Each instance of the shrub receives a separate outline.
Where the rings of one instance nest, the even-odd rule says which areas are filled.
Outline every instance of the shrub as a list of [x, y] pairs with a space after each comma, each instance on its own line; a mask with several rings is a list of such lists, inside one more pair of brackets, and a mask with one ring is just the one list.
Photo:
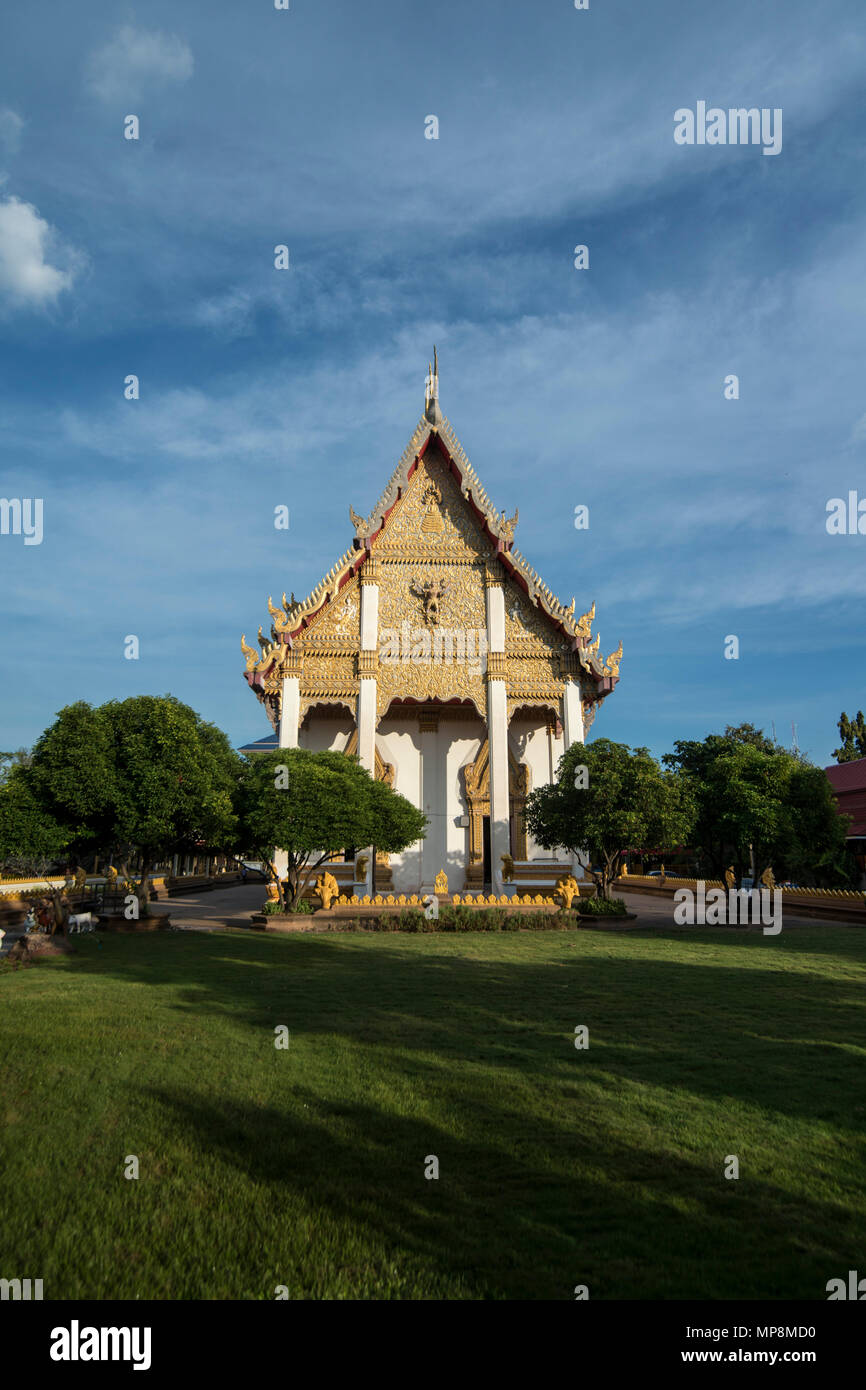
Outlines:
[[578, 913], [582, 915], [617, 916], [622, 916], [626, 914], [626, 905], [622, 899], [615, 898], [607, 900], [599, 898], [580, 898], [576, 904]]
[[397, 913], [384, 913], [377, 917], [347, 919], [329, 924], [331, 931], [356, 930], [372, 932], [446, 933], [567, 930], [576, 927], [575, 914], [542, 910], [529, 914], [517, 913], [509, 914], [505, 908], [492, 907], [475, 909], [461, 905], [448, 905], [441, 910], [438, 918], [427, 918], [422, 910], [415, 908], [405, 908]]

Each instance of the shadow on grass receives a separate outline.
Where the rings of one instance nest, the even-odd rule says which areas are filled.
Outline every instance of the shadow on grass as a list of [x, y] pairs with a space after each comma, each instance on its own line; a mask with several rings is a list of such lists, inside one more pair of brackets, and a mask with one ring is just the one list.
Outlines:
[[656, 1086], [679, 1087], [714, 1101], [739, 1100], [784, 1115], [837, 1122], [862, 1131], [865, 1111], [857, 1080], [866, 1043], [866, 1001], [848, 975], [836, 979], [809, 970], [762, 969], [751, 950], [736, 963], [702, 962], [698, 954], [686, 962], [611, 954], [610, 939], [600, 934], [567, 945], [569, 937], [546, 937], [548, 957], [545, 961], [495, 957], [485, 959], [437, 950], [442, 938], [375, 939], [198, 934], [189, 936], [112, 938], [100, 952], [89, 941], [71, 968], [172, 990], [179, 1006], [200, 1016], [212, 1013], [272, 1037], [275, 1025], [284, 1023], [296, 1036], [337, 1035], [363, 1045], [372, 1041], [396, 1045], [407, 1056], [418, 1050], [565, 1080], [573, 1075], [573, 1029], [580, 1023], [590, 1028], [591, 1043], [583, 1069]]
[[[455, 1098], [472, 1121], [473, 1133], [457, 1135], [426, 1120], [385, 1112], [366, 1102], [327, 1104], [314, 1090], [292, 1086], [292, 1109], [229, 1101], [213, 1103], [164, 1090], [150, 1090], [151, 1099], [168, 1111], [172, 1128], [272, 1194], [271, 1211], [279, 1211], [280, 1193], [288, 1211], [311, 1210], [321, 1239], [312, 1243], [308, 1261], [284, 1277], [292, 1297], [315, 1296], [344, 1270], [331, 1231], [351, 1236], [352, 1248], [387, 1250], [397, 1270], [427, 1271], [431, 1289], [461, 1287], [466, 1298], [572, 1298], [575, 1283], [587, 1283], [592, 1298], [824, 1298], [826, 1281], [856, 1256], [861, 1238], [843, 1209], [816, 1195], [801, 1200], [769, 1180], [726, 1182], [719, 1161], [702, 1163], [623, 1143], [621, 1136], [600, 1123], [578, 1136], [534, 1115], [526, 1159], [514, 1150], [516, 1114], [465, 1078], [455, 1079]], [[434, 1153], [440, 1162], [439, 1180], [424, 1179], [424, 1160]], [[262, 1267], [278, 1267], [266, 1234], [261, 1249]], [[352, 1297], [370, 1296], [361, 1270]], [[237, 1272], [245, 1284], [255, 1281], [255, 1268]], [[322, 1232], [322, 1213], [334, 1225]]]
[[[186, 1162], [175, 1201], [183, 1208], [191, 1155], [209, 1159], [215, 1180], [229, 1167], [249, 1181], [231, 1189], [243, 1212], [262, 1210], [261, 1250], [238, 1259], [238, 1290], [255, 1287], [264, 1269], [295, 1261], [283, 1279], [294, 1296], [334, 1296], [344, 1239], [361, 1265], [348, 1297], [381, 1296], [389, 1250], [424, 1290], [465, 1288], [467, 1298], [567, 1298], [576, 1283], [588, 1283], [592, 1298], [823, 1298], [826, 1281], [854, 1267], [866, 1233], [857, 1140], [864, 1121], [860, 1083], [865, 1014], [850, 974], [779, 968], [778, 942], [708, 939], [714, 950], [677, 938], [688, 959], [662, 954], [670, 943], [593, 934], [472, 938], [224, 935], [116, 936], [84, 942], [64, 971], [167, 992], [159, 1002], [188, 1018], [221, 1020], [217, 1046], [207, 1032], [185, 1057], [188, 1085], [155, 1084], [144, 1068], [129, 1093], [151, 1101], [162, 1121], [153, 1127]], [[304, 1242], [277, 1238], [301, 1211], [311, 1228], [307, 1269]], [[278, 1023], [291, 1030], [292, 1051], [277, 1058], [272, 1037]], [[722, 1177], [726, 1152], [741, 1156], [741, 1181]], [[590, 1049], [576, 1052], [572, 1032], [578, 1023], [590, 1027]], [[235, 1042], [244, 1055], [220, 1076], [220, 1058]], [[439, 1181], [424, 1180], [424, 1161], [432, 1153], [440, 1162]], [[251, 1099], [250, 1085], [263, 1088], [266, 1099]]]

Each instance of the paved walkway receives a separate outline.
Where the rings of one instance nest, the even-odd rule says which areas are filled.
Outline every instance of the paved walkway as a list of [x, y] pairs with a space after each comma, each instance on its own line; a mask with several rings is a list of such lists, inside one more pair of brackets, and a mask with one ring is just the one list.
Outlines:
[[172, 925], [189, 930], [211, 930], [219, 928], [236, 919], [249, 919], [253, 913], [259, 911], [267, 896], [266, 886], [262, 881], [239, 886], [200, 892], [193, 892], [160, 898], [153, 908], [170, 915]]
[[[211, 931], [236, 923], [248, 922], [254, 912], [258, 912], [266, 898], [266, 887], [262, 882], [197, 893], [182, 894], [162, 899], [153, 907], [170, 916], [173, 925], [184, 930]], [[637, 914], [637, 921], [626, 925], [634, 928], [670, 928], [676, 925], [673, 920], [674, 900], [625, 889], [615, 889], [615, 895], [624, 897], [629, 911]], [[825, 918], [820, 919], [789, 915], [785, 912], [782, 928], [836, 924]], [[10, 928], [3, 944], [3, 955], [22, 932], [22, 927]]]
[[[677, 927], [673, 917], [675, 906], [674, 899], [617, 887], [611, 891], [614, 896], [622, 897], [629, 911], [637, 914], [639, 920], [632, 926], [663, 927]], [[857, 924], [840, 920], [836, 922], [824, 916], [810, 918], [803, 912], [796, 914], [785, 909], [782, 918], [782, 928], [827, 925], [842, 925], [851, 926], [854, 930], [858, 929]]]

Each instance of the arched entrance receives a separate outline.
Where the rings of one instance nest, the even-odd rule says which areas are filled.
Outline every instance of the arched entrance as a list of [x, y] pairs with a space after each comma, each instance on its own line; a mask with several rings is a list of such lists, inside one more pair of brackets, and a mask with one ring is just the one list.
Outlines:
[[[463, 770], [466, 795], [469, 812], [469, 861], [466, 873], [466, 886], [470, 889], [481, 889], [485, 882], [485, 819], [489, 825], [490, 795], [489, 740], [485, 738], [475, 761], [464, 766]], [[509, 806], [511, 854], [515, 860], [525, 860], [527, 854], [526, 833], [523, 812], [529, 789], [529, 767], [518, 762], [509, 747]]]

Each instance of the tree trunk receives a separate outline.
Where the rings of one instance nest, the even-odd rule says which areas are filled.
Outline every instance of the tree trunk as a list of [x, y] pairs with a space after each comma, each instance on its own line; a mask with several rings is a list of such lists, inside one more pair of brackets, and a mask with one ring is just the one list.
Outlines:
[[139, 900], [140, 908], [140, 915], [144, 916], [148, 915], [149, 909], [149, 876], [152, 860], [148, 855], [143, 855], [141, 870], [141, 877], [137, 895]]

